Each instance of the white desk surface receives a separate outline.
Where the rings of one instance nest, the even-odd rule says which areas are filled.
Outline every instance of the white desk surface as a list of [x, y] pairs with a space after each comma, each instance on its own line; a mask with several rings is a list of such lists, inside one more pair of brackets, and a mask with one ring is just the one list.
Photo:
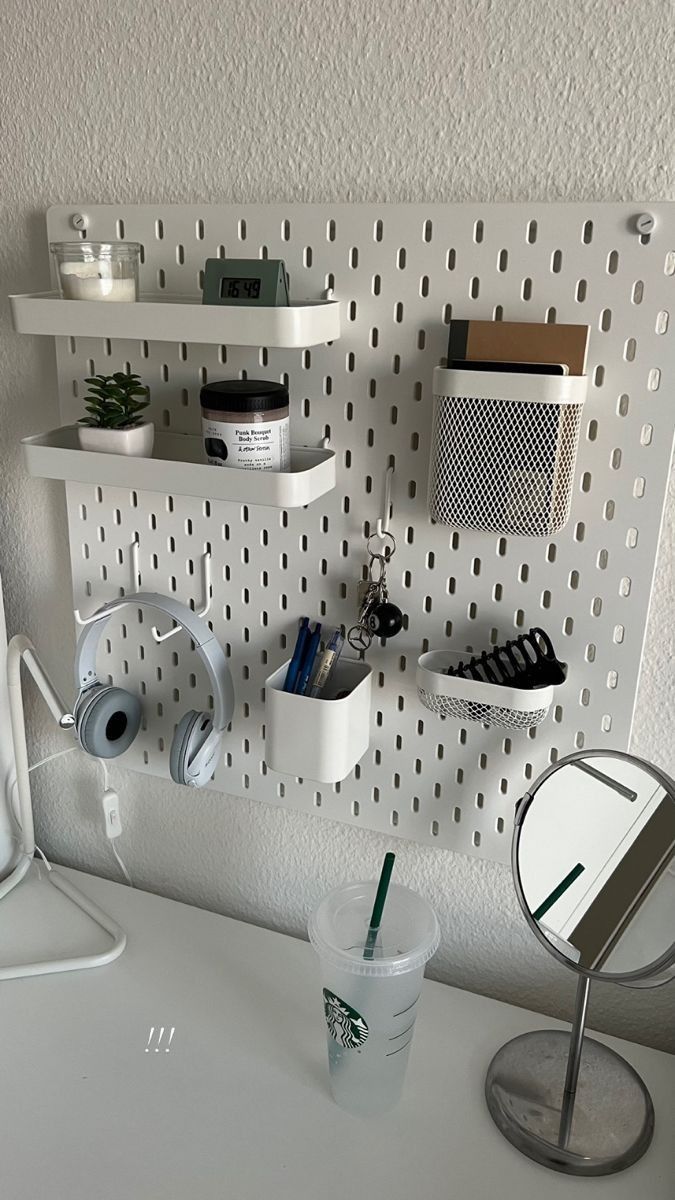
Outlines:
[[[283, 1200], [557, 1200], [561, 1199], [672, 1200], [675, 1193], [675, 1057], [608, 1038], [637, 1068], [650, 1088], [656, 1109], [656, 1138], [644, 1159], [621, 1175], [591, 1180], [572, 1179], [537, 1166], [514, 1151], [491, 1123], [483, 1097], [484, 1071], [502, 1042], [529, 1029], [558, 1025], [546, 1017], [435, 983], [426, 981], [402, 1103], [392, 1114], [364, 1122], [335, 1107], [328, 1091], [324, 1024], [314, 952], [306, 943], [86, 875], [65, 872], [127, 929], [129, 945], [121, 958], [106, 968], [0, 983], [0, 1188], [7, 1200]], [[44, 911], [44, 890], [29, 879], [0, 904], [0, 959], [11, 962], [11, 946]], [[176, 1027], [170, 1052], [145, 1052], [151, 1026]], [[73, 941], [75, 927], [68, 909], [70, 937], [62, 936], [63, 947], [95, 948], [97, 933]], [[50, 924], [65, 901], [49, 888]]]

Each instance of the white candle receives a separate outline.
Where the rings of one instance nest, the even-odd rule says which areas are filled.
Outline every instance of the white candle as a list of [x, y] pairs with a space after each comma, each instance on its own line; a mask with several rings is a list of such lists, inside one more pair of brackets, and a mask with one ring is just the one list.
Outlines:
[[102, 261], [72, 262], [59, 264], [62, 291], [64, 298], [75, 300], [122, 302], [132, 302], [136, 300], [136, 286], [134, 278], [112, 278], [110, 264]]

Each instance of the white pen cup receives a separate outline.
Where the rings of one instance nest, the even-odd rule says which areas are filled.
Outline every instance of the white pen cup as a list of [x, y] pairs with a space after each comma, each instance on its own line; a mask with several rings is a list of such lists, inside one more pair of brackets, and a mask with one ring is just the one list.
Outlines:
[[378, 882], [347, 884], [325, 895], [309, 921], [309, 937], [320, 958], [327, 1037], [330, 1087], [336, 1104], [359, 1116], [377, 1115], [394, 1107], [400, 1098], [414, 1031], [425, 965], [439, 945], [440, 931], [435, 913], [422, 897], [407, 888], [391, 883], [387, 894], [381, 926], [371, 957], [363, 957]]

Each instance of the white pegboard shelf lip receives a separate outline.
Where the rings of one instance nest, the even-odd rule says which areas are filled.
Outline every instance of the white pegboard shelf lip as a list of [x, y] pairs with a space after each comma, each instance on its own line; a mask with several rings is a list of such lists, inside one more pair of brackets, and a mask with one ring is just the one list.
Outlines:
[[291, 348], [303, 348], [335, 341], [340, 337], [340, 302], [335, 300], [308, 300], [286, 306], [256, 308], [241, 306], [202, 305], [199, 297], [142, 295], [140, 301], [111, 303], [62, 299], [55, 291], [9, 296], [13, 325], [17, 333], [58, 336], [115, 338], [184, 343]]
[[100, 486], [110, 486], [143, 491], [282, 508], [293, 508], [307, 505], [334, 488], [336, 479], [336, 455], [328, 448], [291, 447], [291, 471], [278, 472], [219, 467], [203, 463], [203, 442], [199, 436], [156, 432], [154, 457], [145, 458], [85, 451], [79, 448], [76, 424], [21, 439], [24, 461], [29, 474], [36, 477], [58, 479]]

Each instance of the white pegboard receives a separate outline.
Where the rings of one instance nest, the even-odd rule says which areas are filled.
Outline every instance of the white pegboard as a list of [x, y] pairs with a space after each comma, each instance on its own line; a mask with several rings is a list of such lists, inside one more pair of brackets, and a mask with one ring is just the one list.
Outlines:
[[[342, 339], [306, 351], [60, 337], [57, 352], [62, 421], [78, 419], [85, 376], [131, 365], [152, 387], [154, 417], [161, 429], [199, 433], [199, 389], [202, 382], [239, 374], [289, 380], [294, 442], [316, 445], [327, 433], [338, 453], [338, 488], [306, 509], [285, 511], [155, 494], [67, 485], [75, 603], [85, 613], [130, 587], [130, 545], [138, 534], [144, 587], [201, 604], [199, 557], [210, 546], [214, 564], [213, 628], [229, 652], [238, 702], [225, 758], [213, 786], [221, 791], [311, 811], [400, 836], [502, 861], [508, 858], [513, 808], [525, 785], [553, 759], [582, 746], [627, 747], [672, 445], [674, 361], [671, 311], [675, 265], [675, 216], [668, 204], [649, 205], [657, 226], [648, 240], [635, 231], [636, 205], [188, 206], [82, 206], [52, 208], [47, 222], [50, 240], [72, 238], [71, 214], [85, 211], [91, 239], [125, 237], [143, 243], [142, 291], [198, 296], [200, 271], [207, 255], [283, 257], [289, 267], [293, 297], [316, 297], [331, 286], [344, 306]], [[571, 521], [554, 539], [508, 538], [431, 525], [426, 508], [433, 370], [445, 355], [449, 316], [590, 324], [589, 397], [584, 412]], [[408, 616], [405, 632], [368, 653], [374, 670], [371, 746], [352, 776], [334, 788], [280, 777], [264, 768], [263, 679], [289, 655], [299, 614], [352, 624], [356, 589], [365, 560], [364, 532], [379, 514], [382, 475], [394, 463], [393, 522], [399, 548], [389, 570], [390, 593]], [[540, 729], [512, 733], [436, 718], [419, 704], [415, 684], [416, 657], [425, 649], [480, 650], [534, 624], [544, 625], [569, 667], [569, 678]], [[100, 663], [118, 682], [144, 690], [147, 730], [125, 761], [138, 769], [166, 775], [172, 729], [186, 708], [204, 705], [202, 680], [180, 637], [158, 648], [133, 616], [112, 626]]]

